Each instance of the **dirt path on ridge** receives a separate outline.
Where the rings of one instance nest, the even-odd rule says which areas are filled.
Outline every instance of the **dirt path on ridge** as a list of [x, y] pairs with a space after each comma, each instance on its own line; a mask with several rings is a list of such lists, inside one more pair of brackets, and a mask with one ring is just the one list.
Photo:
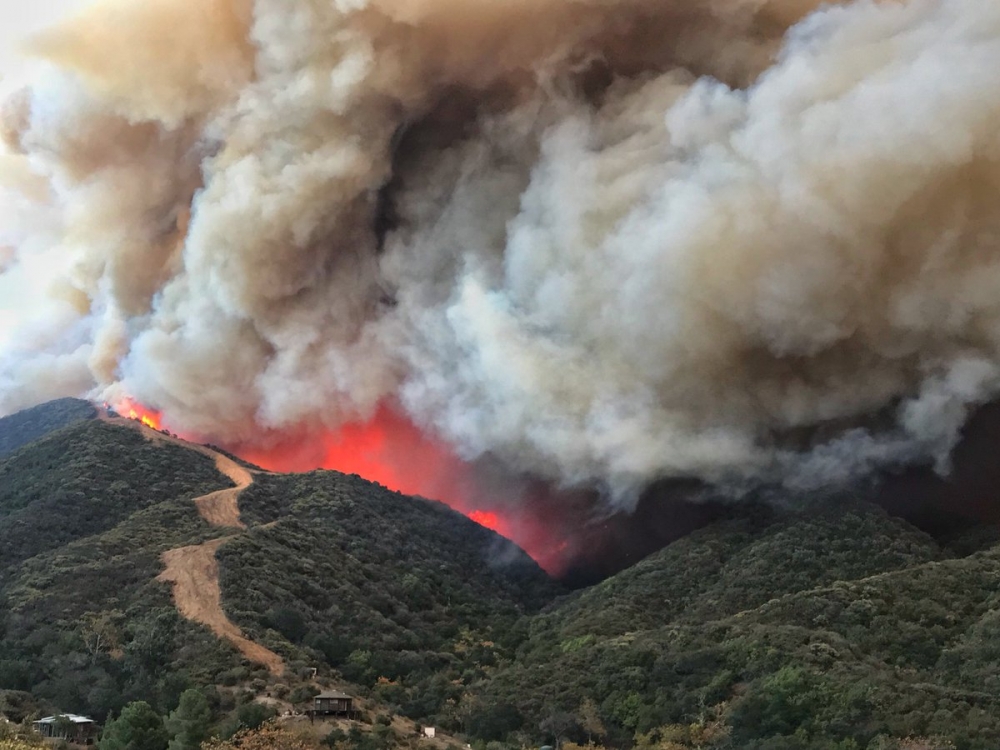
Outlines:
[[236, 486], [207, 494], [194, 500], [201, 516], [210, 524], [221, 527], [246, 528], [239, 516], [238, 495], [253, 482], [253, 475], [250, 471], [223, 454], [206, 446], [188, 442], [153, 429], [135, 420], [122, 417], [111, 417], [103, 412], [100, 418], [104, 421], [138, 430], [145, 437], [156, 444], [171, 443], [189, 450], [193, 450], [214, 460], [216, 469], [231, 480]]
[[197, 498], [195, 502], [201, 516], [212, 525], [223, 527], [246, 528], [240, 518], [238, 500], [239, 494], [253, 483], [252, 473], [222, 454], [206, 449], [202, 452], [214, 453], [217, 470], [232, 480], [237, 487], [223, 489]]
[[[206, 626], [219, 637], [229, 641], [248, 659], [263, 665], [274, 675], [279, 676], [284, 673], [284, 663], [280, 656], [245, 637], [239, 628], [226, 615], [222, 607], [219, 568], [215, 553], [229, 537], [222, 537], [202, 544], [172, 549], [163, 553], [161, 559], [165, 568], [156, 580], [172, 583], [174, 602], [182, 616], [189, 620]], [[239, 494], [253, 483], [253, 473], [226, 456], [206, 446], [191, 443], [159, 432], [131, 419], [101, 415], [104, 421], [137, 429], [148, 439], [156, 443], [168, 442], [213, 458], [217, 469], [237, 486], [220, 490], [198, 497], [194, 501], [202, 518], [214, 526], [237, 529], [247, 528], [240, 518], [238, 503]]]
[[198, 545], [174, 549], [163, 553], [162, 558], [166, 568], [156, 580], [172, 583], [175, 603], [182, 616], [190, 620], [207, 626], [218, 636], [232, 643], [247, 659], [264, 665], [275, 676], [283, 674], [284, 665], [280, 656], [243, 636], [239, 628], [229, 620], [222, 609], [218, 562], [215, 555], [218, 549], [227, 539], [221, 538]]

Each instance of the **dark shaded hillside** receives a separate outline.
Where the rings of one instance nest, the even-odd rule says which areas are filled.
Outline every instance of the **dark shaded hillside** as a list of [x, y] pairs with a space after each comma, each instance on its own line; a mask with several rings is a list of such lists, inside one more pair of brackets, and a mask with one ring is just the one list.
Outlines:
[[49, 433], [79, 421], [93, 419], [98, 415], [94, 406], [88, 402], [76, 399], [67, 398], [46, 403], [0, 419], [0, 458], [1, 458]]
[[376, 696], [398, 707], [404, 715], [448, 722], [447, 702], [460, 700], [465, 684], [488, 674], [496, 663], [512, 654], [518, 619], [551, 601], [562, 590], [518, 547], [442, 505], [408, 497], [357, 478], [327, 471], [302, 475], [261, 477], [240, 497], [243, 519], [264, 524], [226, 544], [219, 553], [224, 604], [231, 616], [243, 629], [280, 652], [285, 639], [310, 649], [352, 681], [374, 688]]
[[685, 537], [635, 566], [565, 602], [551, 618], [566, 625], [565, 635], [612, 635], [658, 627], [668, 622], [715, 619], [757, 607], [776, 597], [840, 580], [854, 579], [939, 559], [943, 555], [931, 537], [869, 505], [846, 509], [821, 509], [813, 515], [789, 516], [764, 507], [752, 510], [752, 517], [721, 522]]
[[698, 747], [782, 749], [891, 747], [877, 736], [942, 735], [963, 749], [1000, 747], [1000, 652], [992, 644], [1000, 601], [1000, 549], [994, 548], [954, 560], [928, 536], [872, 507], [830, 509], [820, 514], [724, 522], [703, 529], [598, 586], [575, 595], [531, 622], [529, 635], [512, 663], [479, 686], [469, 729], [485, 739], [499, 738], [512, 729], [536, 727], [548, 717], [576, 714], [585, 698], [596, 700], [605, 723], [618, 738], [706, 720], [716, 705], [728, 729], [724, 739]]
[[162, 568], [159, 557], [167, 549], [204, 540], [219, 534], [199, 517], [192, 498], [229, 485], [229, 480], [216, 472], [211, 460], [191, 450], [149, 442], [135, 430], [94, 420], [75, 424], [27, 446], [0, 462], [0, 681], [0, 690], [27, 690], [50, 708], [102, 716], [139, 697], [166, 709], [190, 682], [213, 682], [219, 674], [240, 663], [235, 651], [208, 632], [183, 620], [175, 610], [168, 587], [154, 580]]
[[228, 480], [218, 474], [210, 458], [172, 445], [154, 445], [134, 430], [89, 419], [53, 433], [0, 461], [0, 582], [7, 579], [12, 566], [42, 552], [57, 549], [73, 541], [110, 530], [136, 512], [170, 499], [185, 500], [228, 485]]
[[[997, 526], [1000, 522], [1000, 509], [996, 489], [1000, 484], [1000, 463], [995, 459], [1000, 442], [1000, 402], [990, 402], [976, 409], [963, 427], [961, 439], [952, 453], [948, 476], [942, 476], [929, 464], [901, 467], [879, 474], [870, 481], [851, 488], [854, 499], [879, 506], [939, 539], [948, 538], [969, 529]], [[635, 564], [652, 553], [706, 525], [743, 514], [742, 501], [736, 505], [717, 495], [712, 488], [696, 480], [669, 478], [651, 484], [642, 494], [633, 510], [604, 517], [578, 530], [578, 553], [564, 579], [572, 587], [592, 585]]]

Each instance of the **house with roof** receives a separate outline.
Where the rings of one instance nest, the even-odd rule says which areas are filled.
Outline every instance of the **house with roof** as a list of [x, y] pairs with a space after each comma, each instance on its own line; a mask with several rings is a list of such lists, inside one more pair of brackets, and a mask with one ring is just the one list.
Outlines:
[[99, 731], [98, 725], [90, 718], [73, 714], [58, 714], [33, 722], [33, 728], [46, 739], [61, 740], [78, 745], [95, 745]]
[[347, 694], [339, 691], [327, 691], [315, 696], [312, 711], [313, 715], [336, 715], [351, 716], [353, 713], [353, 698]]

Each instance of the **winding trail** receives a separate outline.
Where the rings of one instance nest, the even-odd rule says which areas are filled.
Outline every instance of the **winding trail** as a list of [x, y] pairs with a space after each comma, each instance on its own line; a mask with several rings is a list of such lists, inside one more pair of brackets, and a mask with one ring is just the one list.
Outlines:
[[254, 482], [251, 472], [227, 457], [208, 448], [199, 452], [214, 454], [217, 470], [233, 481], [236, 487], [224, 489], [196, 498], [195, 502], [200, 514], [206, 521], [215, 526], [245, 529], [245, 525], [240, 518], [238, 504], [238, 495]]
[[[229, 538], [222, 537], [201, 544], [168, 550], [160, 557], [166, 569], [155, 580], [172, 583], [174, 602], [182, 616], [191, 621], [207, 626], [219, 637], [228, 641], [248, 659], [263, 665], [274, 675], [279, 676], [284, 673], [284, 663], [279, 655], [245, 637], [239, 628], [226, 615], [222, 607], [217, 551]], [[208, 493], [194, 500], [200, 515], [210, 524], [221, 528], [246, 529], [239, 515], [238, 499], [241, 492], [254, 482], [253, 473], [226, 456], [206, 446], [190, 443], [154, 430], [134, 420], [104, 415], [102, 419], [111, 423], [137, 429], [148, 439], [157, 443], [172, 443], [212, 458], [218, 471], [230, 479], [237, 486]]]
[[237, 626], [229, 620], [222, 609], [218, 562], [215, 555], [220, 546], [225, 543], [226, 538], [219, 538], [200, 545], [177, 548], [163, 553], [162, 558], [166, 568], [156, 580], [172, 583], [174, 599], [179, 612], [187, 619], [208, 626], [216, 635], [229, 641], [249, 660], [262, 664], [274, 675], [281, 675], [284, 671], [284, 664], [280, 656], [245, 637]]

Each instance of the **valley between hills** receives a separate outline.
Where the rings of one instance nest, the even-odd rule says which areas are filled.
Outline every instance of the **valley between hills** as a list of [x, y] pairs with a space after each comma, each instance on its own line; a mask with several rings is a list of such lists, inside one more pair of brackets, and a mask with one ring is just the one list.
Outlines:
[[[996, 748], [1000, 743], [1000, 542], [994, 526], [973, 523], [936, 538], [873, 505], [850, 500], [785, 510], [749, 503], [593, 586], [572, 590], [552, 579], [512, 543], [435, 502], [403, 496], [357, 477], [327, 471], [285, 476], [261, 471], [209, 447], [193, 445], [126, 419], [103, 417], [88, 403], [63, 399], [0, 421], [0, 711], [11, 723], [0, 728], [13, 737], [16, 724], [54, 713], [86, 714], [106, 727], [100, 746], [114, 748], [123, 726], [143, 711], [163, 725], [160, 738], [174, 750], [200, 746], [334, 748], [463, 747], [497, 750], [554, 744], [666, 750], [697, 748], [837, 749]], [[304, 715], [317, 692], [344, 691], [356, 700], [357, 715], [312, 722]], [[205, 706], [195, 733], [183, 709], [193, 702]]]

